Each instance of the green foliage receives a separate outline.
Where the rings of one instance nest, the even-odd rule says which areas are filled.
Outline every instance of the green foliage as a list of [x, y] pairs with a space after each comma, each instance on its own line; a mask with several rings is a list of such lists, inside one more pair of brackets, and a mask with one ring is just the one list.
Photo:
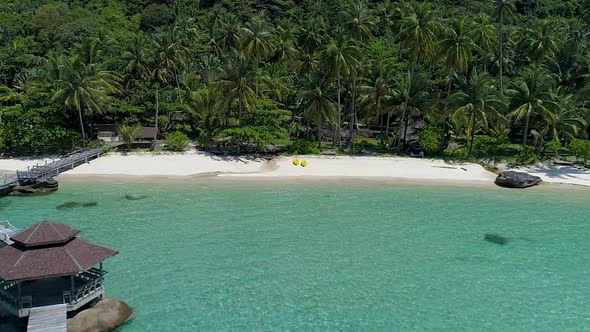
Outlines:
[[557, 158], [559, 156], [558, 152], [561, 147], [561, 143], [559, 141], [555, 140], [550, 140], [552, 141], [547, 142], [544, 147], [544, 150], [554, 154]]
[[539, 160], [539, 156], [538, 152], [534, 147], [530, 146], [526, 145], [528, 146], [524, 146], [516, 156], [516, 160], [517, 164], [521, 165], [525, 165], [532, 164]]
[[141, 132], [143, 128], [144, 127], [138, 124], [133, 126], [127, 125], [121, 125], [117, 127], [117, 131], [121, 138], [125, 143], [127, 145], [127, 149], [131, 151], [131, 146], [134, 140], [138, 137]]
[[181, 132], [177, 131], [175, 132], [167, 135], [165, 138], [166, 145], [167, 149], [174, 151], [183, 151], [187, 144], [189, 140], [188, 136]]
[[288, 154], [293, 155], [319, 155], [321, 152], [316, 142], [306, 140], [295, 141], [288, 149]]
[[578, 139], [574, 139], [568, 146], [568, 150], [575, 156], [579, 159], [583, 159], [585, 163], [589, 158], [590, 160], [590, 141], [586, 140]]
[[438, 128], [432, 127], [433, 126], [428, 126], [421, 132], [419, 138], [419, 142], [420, 148], [428, 154], [434, 154], [439, 151], [440, 145], [441, 136]]
[[485, 135], [481, 135], [474, 138], [473, 148], [473, 152], [477, 155], [482, 156], [496, 156], [499, 152], [500, 146], [499, 142], [497, 138]]

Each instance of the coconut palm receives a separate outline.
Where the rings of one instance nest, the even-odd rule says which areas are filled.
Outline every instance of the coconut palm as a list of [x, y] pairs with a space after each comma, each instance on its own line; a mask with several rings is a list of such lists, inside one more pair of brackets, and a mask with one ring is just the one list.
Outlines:
[[240, 23], [238, 17], [231, 13], [223, 12], [225, 13], [217, 22], [218, 27], [216, 30], [218, 34], [214, 39], [216, 45], [219, 45], [219, 47], [226, 51], [234, 50], [238, 47], [240, 43], [241, 31]]
[[302, 48], [305, 53], [310, 55], [313, 54], [316, 49], [322, 45], [325, 40], [324, 33], [325, 33], [323, 24], [320, 20], [312, 18], [313, 19], [306, 20], [302, 26], [299, 35], [299, 44]]
[[226, 105], [230, 108], [234, 101], [238, 100], [238, 126], [242, 126], [242, 119], [244, 108], [253, 107], [256, 103], [256, 93], [251, 87], [254, 74], [251, 67], [247, 64], [240, 60], [230, 60], [222, 72], [222, 76], [221, 80], [215, 83], [215, 87], [217, 87], [221, 90], [225, 105]]
[[498, 30], [499, 38], [499, 83], [500, 81], [499, 89], [501, 96], [503, 93], [503, 81], [504, 59], [504, 22], [505, 18], [512, 15], [516, 10], [513, 0], [494, 0], [494, 5], [493, 14], [497, 17], [499, 26]]
[[552, 28], [553, 22], [548, 20], [542, 20], [535, 27], [527, 30], [525, 36], [521, 42], [533, 64], [538, 65], [544, 60], [548, 58], [553, 58], [557, 49], [558, 49], [553, 33]]
[[[402, 18], [400, 26], [401, 28], [398, 34], [398, 38], [402, 41], [402, 45], [410, 57], [411, 67], [408, 77], [406, 91], [412, 91], [412, 79], [417, 65], [422, 57], [431, 55], [434, 51], [438, 43], [437, 34], [441, 28], [440, 23], [436, 20], [431, 8], [430, 3], [425, 2], [423, 3], [416, 3], [413, 7], [409, 7], [409, 12], [406, 16]], [[408, 93], [402, 109], [402, 113], [401, 124], [406, 122], [409, 98], [410, 94]], [[402, 139], [398, 139], [397, 150], [398, 154], [401, 150], [402, 146]]]
[[220, 96], [219, 90], [213, 87], [209, 86], [190, 94], [192, 95], [187, 106], [189, 111], [192, 130], [198, 133], [198, 142], [203, 147], [210, 143], [212, 139], [217, 133], [221, 125], [221, 116], [219, 96]]
[[295, 36], [296, 32], [294, 28], [288, 27], [279, 26], [276, 31], [275, 38], [274, 47], [274, 51], [272, 56], [272, 60], [280, 62], [292, 63], [292, 60], [296, 59], [297, 55], [297, 50], [295, 46]]
[[245, 53], [247, 55], [254, 57], [255, 71], [255, 92], [258, 96], [258, 75], [259, 63], [261, 59], [265, 59], [270, 53], [272, 48], [272, 42], [271, 44], [272, 34], [267, 29], [262, 16], [254, 16], [251, 21], [246, 24], [246, 26], [241, 29], [242, 49]]
[[336, 108], [332, 100], [328, 96], [328, 85], [324, 78], [317, 73], [315, 73], [307, 84], [303, 96], [303, 101], [302, 105], [304, 117], [306, 120], [311, 122], [317, 127], [317, 135], [318, 145], [321, 151], [321, 142], [323, 135], [323, 124], [326, 122], [331, 122], [334, 120]]
[[448, 28], [444, 39], [440, 41], [440, 51], [443, 55], [447, 69], [449, 70], [449, 84], [448, 89], [450, 92], [451, 78], [454, 73], [466, 72], [471, 62], [473, 51], [478, 47], [467, 33], [465, 20], [462, 18], [456, 19], [458, 20], [453, 21], [449, 29]]
[[377, 72], [373, 78], [367, 78], [362, 80], [358, 89], [361, 96], [359, 100], [359, 107], [365, 111], [365, 117], [366, 121], [372, 121], [382, 125], [382, 119], [384, 114], [387, 114], [385, 129], [385, 134], [388, 135], [390, 117], [396, 98], [399, 92], [393, 88], [392, 83], [383, 76], [381, 72]]
[[93, 64], [84, 64], [78, 55], [68, 59], [64, 59], [59, 66], [59, 75], [55, 81], [56, 90], [53, 95], [52, 99], [64, 104], [66, 108], [73, 110], [77, 112], [82, 136], [83, 145], [85, 145], [86, 136], [84, 126], [84, 115], [93, 114], [93, 113], [100, 114], [109, 109], [111, 100], [110, 96], [114, 94], [120, 94], [120, 76], [112, 72], [108, 71], [99, 70], [97, 66]]
[[524, 74], [515, 81], [514, 85], [510, 91], [513, 106], [513, 110], [509, 115], [514, 121], [519, 122], [524, 120], [524, 125], [522, 145], [526, 147], [527, 141], [527, 137], [529, 133], [529, 126], [531, 117], [543, 112], [549, 112], [557, 107], [555, 103], [552, 99], [551, 88], [551, 76], [537, 68], [527, 70]]
[[125, 124], [126, 125], [121, 125], [116, 128], [117, 131], [119, 135], [127, 146], [127, 150], [131, 150], [131, 146], [133, 142], [139, 135], [143, 129], [143, 126], [139, 125], [139, 124], [132, 126], [127, 125]]
[[583, 116], [583, 111], [577, 107], [577, 102], [575, 96], [571, 94], [563, 94], [556, 96], [555, 104], [557, 106], [553, 108], [547, 107], [542, 109], [544, 121], [546, 122], [549, 132], [553, 139], [558, 141], [562, 138], [570, 141], [577, 137], [586, 136], [586, 129], [588, 125]]
[[471, 37], [474, 42], [479, 46], [477, 50], [479, 51], [481, 57], [483, 57], [490, 53], [490, 49], [491, 51], [497, 43], [496, 30], [493, 25], [489, 16], [481, 12], [478, 16], [476, 16], [471, 25]]
[[360, 41], [368, 39], [372, 34], [375, 27], [371, 13], [367, 3], [362, 0], [360, 0], [351, 6], [345, 11], [344, 15], [347, 19], [345, 26], [351, 37]]
[[466, 79], [463, 80], [460, 91], [454, 93], [451, 97], [451, 104], [453, 108], [453, 113], [452, 117], [454, 122], [464, 125], [466, 129], [466, 136], [469, 147], [468, 157], [471, 156], [475, 134], [478, 125], [487, 130], [488, 122], [488, 117], [492, 115], [500, 117], [499, 112], [501, 108], [505, 107], [505, 103], [497, 94], [494, 90], [493, 79], [486, 74], [481, 74], [474, 68]]
[[337, 143], [340, 150], [342, 149], [340, 136], [341, 122], [341, 88], [342, 76], [354, 75], [359, 65], [358, 56], [359, 58], [359, 50], [354, 41], [346, 37], [340, 32], [335, 39], [333, 39], [327, 47], [320, 52], [321, 66], [330, 79], [336, 80], [337, 88], [336, 131]]

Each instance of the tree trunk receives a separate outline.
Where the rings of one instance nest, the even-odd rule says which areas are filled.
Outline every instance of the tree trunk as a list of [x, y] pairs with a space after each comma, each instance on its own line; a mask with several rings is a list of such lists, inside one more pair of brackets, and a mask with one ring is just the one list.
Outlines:
[[526, 146], [527, 142], [528, 131], [530, 118], [530, 115], [527, 115], [525, 120], [525, 124], [524, 128], [523, 137], [522, 145], [523, 147]]
[[[418, 60], [414, 59], [411, 69], [410, 76], [408, 80], [408, 86], [402, 114], [402, 118], [400, 120], [400, 125], [406, 122], [408, 103], [409, 103], [410, 93], [412, 85], [412, 81], [417, 61]], [[396, 149], [396, 153], [400, 153], [402, 148], [402, 137], [399, 137], [398, 140]], [[405, 142], [405, 135], [403, 138], [404, 144]]]
[[338, 71], [337, 76], [337, 90], [338, 88], [337, 95], [337, 126], [336, 130], [338, 149], [340, 151], [342, 151], [341, 140], [340, 136], [341, 120], [341, 114], [340, 105], [341, 101], [340, 80], [340, 75]]
[[499, 79], [500, 95], [503, 96], [503, 69], [504, 65], [503, 52], [503, 19], [504, 11], [503, 7], [500, 11], [500, 18], [499, 45], [500, 49], [499, 70]]
[[258, 90], [259, 92], [258, 85], [258, 77], [259, 61], [257, 55], [255, 58], [255, 93], [258, 98]]
[[471, 130], [470, 145], [467, 157], [468, 158], [471, 156], [472, 152], [473, 144], [475, 133], [475, 123], [476, 125], [475, 113], [473, 113], [472, 118], [472, 126]]
[[349, 145], [349, 149], [353, 152], [355, 134], [354, 136], [354, 134], [356, 117], [356, 112], [355, 101], [356, 95], [355, 91], [356, 87], [356, 77], [353, 77], [352, 86], [352, 109], [350, 123], [350, 129], [349, 138], [350, 140]]
[[239, 106], [238, 122], [238, 126], [241, 127], [242, 125], [242, 121], [243, 103], [242, 94], [239, 94], [238, 99], [239, 99], [238, 108]]
[[86, 138], [83, 121], [82, 114], [82, 113], [81, 109], [78, 109], [79, 120], [82, 137], [82, 142], [83, 148], [85, 148], [85, 144]]
[[159, 127], [159, 87], [157, 87], [155, 97], [156, 97], [155, 110], [155, 131], [154, 144], [157, 139], [158, 139]]
[[318, 147], [321, 152], [321, 142], [323, 134], [322, 125], [320, 122], [317, 127], [318, 127]]

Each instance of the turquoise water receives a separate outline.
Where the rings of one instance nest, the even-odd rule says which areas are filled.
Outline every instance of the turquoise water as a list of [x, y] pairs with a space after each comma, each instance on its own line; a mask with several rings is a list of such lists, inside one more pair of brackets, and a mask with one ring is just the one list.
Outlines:
[[[406, 330], [544, 331], [585, 330], [590, 326], [590, 211], [588, 190], [515, 191], [492, 188], [391, 185], [368, 183], [289, 184], [273, 183], [232, 186], [211, 182], [202, 184], [62, 183], [60, 192], [44, 197], [0, 198], [0, 219], [7, 219], [22, 228], [44, 219], [59, 221], [80, 229], [83, 237], [119, 249], [120, 254], [107, 262], [107, 293], [128, 303], [136, 309], [136, 318], [120, 330], [124, 332], [140, 331], [299, 330], [343, 331]], [[98, 201], [97, 207], [57, 210], [56, 206], [68, 201]], [[510, 238], [510, 243], [502, 246], [483, 241], [484, 233], [493, 232]], [[140, 200], [125, 200], [126, 194], [147, 197]]]

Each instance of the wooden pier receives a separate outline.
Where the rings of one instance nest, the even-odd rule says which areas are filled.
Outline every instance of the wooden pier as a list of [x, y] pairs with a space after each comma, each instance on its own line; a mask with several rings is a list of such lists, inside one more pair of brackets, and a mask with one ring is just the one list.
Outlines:
[[98, 158], [104, 152], [103, 148], [95, 148], [72, 154], [61, 159], [55, 160], [51, 162], [43, 164], [38, 164], [32, 167], [30, 167], [25, 171], [17, 171], [17, 175], [7, 176], [0, 179], [0, 194], [11, 191], [9, 190], [19, 184], [32, 184], [59, 175], [59, 174], [94, 159]]
[[41, 307], [36, 307], [31, 309], [28, 323], [27, 332], [66, 332], [67, 312], [67, 304], [59, 304], [57, 305], [53, 305]]

